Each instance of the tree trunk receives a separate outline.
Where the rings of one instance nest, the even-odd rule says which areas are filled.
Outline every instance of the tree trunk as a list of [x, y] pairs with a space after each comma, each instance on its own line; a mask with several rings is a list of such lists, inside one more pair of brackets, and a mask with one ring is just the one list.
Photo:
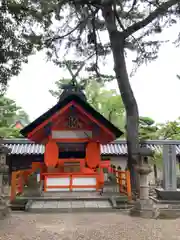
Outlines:
[[127, 132], [126, 139], [127, 137], [128, 155], [128, 167], [131, 173], [131, 179], [132, 189], [139, 191], [138, 177], [135, 171], [134, 167], [137, 163], [139, 159], [139, 138], [138, 134], [139, 120], [139, 116], [137, 103], [135, 98], [130, 84], [126, 66], [124, 52], [124, 38], [122, 33], [118, 31], [116, 25], [113, 11], [111, 6], [105, 6], [102, 11], [108, 31], [114, 60], [114, 69], [116, 76], [121, 95], [126, 111], [126, 128]]

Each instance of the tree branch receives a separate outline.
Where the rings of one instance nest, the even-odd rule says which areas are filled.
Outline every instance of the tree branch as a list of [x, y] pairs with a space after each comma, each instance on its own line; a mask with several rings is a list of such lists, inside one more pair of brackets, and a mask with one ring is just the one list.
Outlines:
[[125, 29], [118, 15], [116, 7], [116, 3], [114, 1], [113, 7], [114, 5], [114, 11], [115, 17], [120, 26], [123, 31], [125, 30]]
[[129, 11], [127, 12], [126, 17], [128, 17], [131, 12], [132, 10], [133, 12], [135, 5], [136, 7], [137, 1], [138, 0], [133, 0], [132, 6], [131, 7]]
[[144, 19], [143, 20], [136, 23], [135, 23], [129, 27], [124, 31], [124, 37], [126, 38], [128, 37], [135, 32], [143, 28], [153, 21], [153, 20], [159, 16], [164, 14], [168, 9], [179, 2], [179, 0], [170, 0], [166, 2], [161, 4], [158, 8], [151, 13]]
[[48, 46], [54, 41], [65, 38], [72, 34], [73, 32], [77, 30], [84, 21], [80, 21], [72, 30], [65, 34], [60, 36], [56, 36], [52, 38], [50, 38], [46, 40], [45, 39], [45, 44]]
[[92, 15], [88, 15], [86, 18], [81, 21], [79, 21], [79, 23], [71, 30], [67, 33], [63, 35], [59, 36], [56, 36], [52, 38], [50, 38], [46, 40], [45, 39], [45, 44], [48, 46], [54, 41], [68, 37], [70, 35], [80, 27], [82, 23], [83, 24], [86, 20], [87, 22], [88, 18], [92, 17], [96, 16], [95, 15], [99, 10], [100, 9], [96, 9], [93, 13], [92, 11]]

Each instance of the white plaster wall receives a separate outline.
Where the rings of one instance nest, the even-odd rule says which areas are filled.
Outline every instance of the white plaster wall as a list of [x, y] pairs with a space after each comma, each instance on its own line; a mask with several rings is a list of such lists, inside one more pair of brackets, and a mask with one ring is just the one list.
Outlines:
[[[72, 191], [96, 191], [96, 179], [95, 177], [85, 177], [87, 178], [80, 177], [76, 177], [72, 179], [72, 185], [76, 186], [80, 185], [84, 185], [84, 187], [82, 188], [74, 187], [73, 186]], [[62, 178], [55, 177], [51, 178], [47, 178], [47, 191], [57, 191], [61, 192], [66, 191], [70, 191], [70, 189], [68, 188], [48, 188], [48, 186], [69, 186], [70, 184], [70, 178], [66, 177]], [[85, 186], [95, 186], [95, 187], [90, 188]]]
[[116, 167], [120, 166], [122, 170], [126, 170], [125, 169], [127, 165], [127, 157], [125, 156], [121, 156], [113, 157], [115, 156], [111, 157], [110, 156], [111, 164], [112, 164], [116, 166]]
[[87, 178], [79, 177], [79, 178], [77, 177], [75, 178], [73, 178], [72, 183], [72, 185], [76, 186], [80, 185], [84, 185], [84, 187], [83, 188], [73, 187], [72, 186], [72, 191], [96, 191], [96, 187], [89, 188], [85, 186], [91, 185], [92, 187], [93, 185], [96, 186], [96, 178], [92, 177], [85, 177]]
[[47, 177], [47, 187], [50, 186], [69, 186], [70, 184], [70, 178], [68, 177], [61, 177], [63, 178], [57, 177]]
[[81, 177], [76, 177], [72, 179], [72, 185], [79, 186], [79, 185], [90, 186], [88, 185], [94, 186], [92, 185], [96, 186], [96, 178], [94, 177], [83, 177], [85, 178]]
[[52, 139], [59, 139], [64, 138], [62, 139], [67, 139], [71, 138], [72, 139], [87, 138], [87, 136], [91, 138], [92, 138], [92, 131], [82, 131], [78, 130], [80, 131], [52, 131]]
[[48, 188], [48, 186], [69, 186], [70, 184], [70, 178], [66, 177], [67, 178], [61, 178], [56, 177], [52, 178], [47, 178], [47, 192], [60, 191], [58, 192], [69, 191], [69, 187], [67, 188]]

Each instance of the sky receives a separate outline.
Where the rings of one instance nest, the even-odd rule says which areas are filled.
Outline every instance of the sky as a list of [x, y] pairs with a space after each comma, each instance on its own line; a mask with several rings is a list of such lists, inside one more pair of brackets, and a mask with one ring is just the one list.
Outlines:
[[[152, 118], [157, 122], [165, 122], [169, 120], [174, 120], [180, 116], [180, 80], [177, 79], [176, 74], [180, 74], [180, 48], [176, 48], [171, 42], [162, 46], [160, 50], [158, 59], [151, 63], [141, 66], [136, 73], [130, 80], [139, 108], [140, 116], [147, 116]], [[51, 62], [46, 61], [44, 53], [41, 52], [29, 58], [29, 63], [24, 65], [21, 72], [18, 76], [11, 79], [7, 93], [7, 97], [14, 99], [18, 105], [22, 107], [29, 115], [31, 120], [35, 119], [45, 112], [54, 105], [56, 104], [57, 100], [51, 96], [48, 89], [54, 89], [54, 85], [55, 81], [63, 77], [69, 77], [68, 73], [61, 70]], [[161, 39], [167, 39], [174, 40], [179, 30], [179, 26], [175, 26], [165, 31], [161, 35]], [[102, 72], [106, 71], [107, 73], [112, 74], [113, 70], [112, 60], [109, 56], [106, 62], [106, 66], [103, 67]], [[132, 68], [132, 61], [133, 55], [129, 54], [126, 62], [129, 73]], [[117, 89], [117, 85], [115, 80], [113, 83], [107, 85], [106, 88]]]

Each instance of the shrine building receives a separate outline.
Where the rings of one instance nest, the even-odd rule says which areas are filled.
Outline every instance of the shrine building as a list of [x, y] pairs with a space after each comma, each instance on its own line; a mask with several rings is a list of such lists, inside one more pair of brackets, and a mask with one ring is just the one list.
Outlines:
[[88, 104], [85, 95], [81, 92], [72, 90], [66, 90], [61, 94], [60, 99], [57, 104], [35, 120], [20, 131], [23, 136], [36, 144], [40, 144], [45, 146], [43, 161], [32, 162], [32, 168], [38, 168], [40, 172], [40, 179], [43, 180], [44, 188], [44, 192], [55, 191], [98, 191], [102, 186], [104, 182], [104, 175], [103, 168], [108, 168], [111, 164], [109, 160], [105, 161], [101, 160], [100, 144], [107, 144], [120, 137], [123, 133], [116, 127]]

